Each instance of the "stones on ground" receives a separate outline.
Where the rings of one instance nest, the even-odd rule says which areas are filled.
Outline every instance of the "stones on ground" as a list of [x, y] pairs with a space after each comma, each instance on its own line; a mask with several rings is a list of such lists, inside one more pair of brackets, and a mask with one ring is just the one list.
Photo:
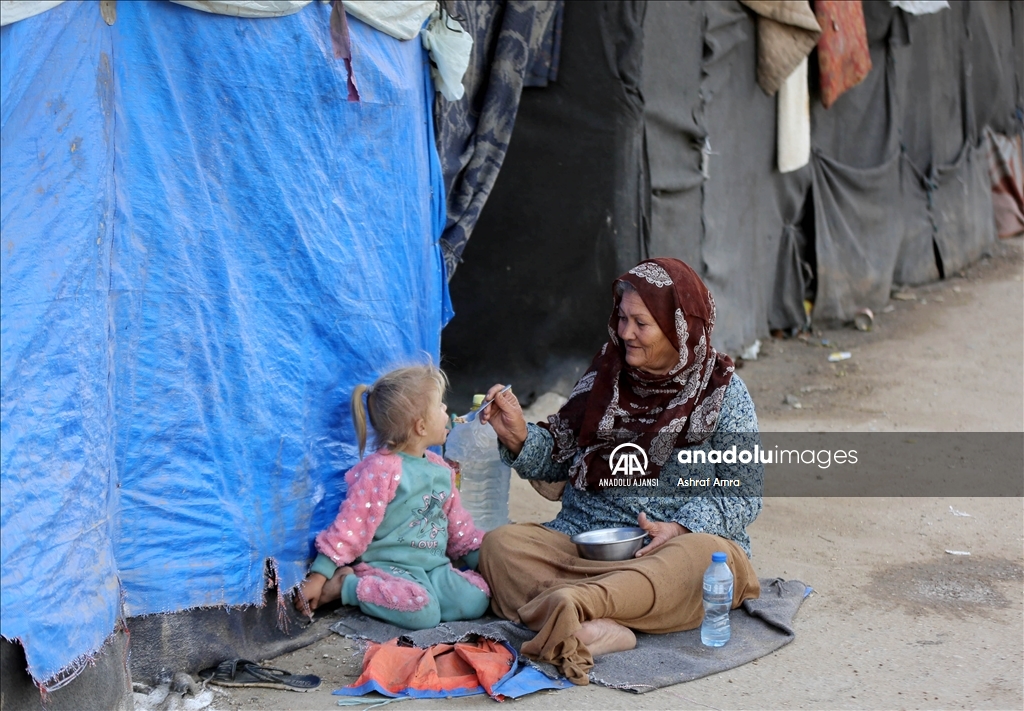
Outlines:
[[761, 341], [758, 339], [741, 351], [740, 357], [744, 360], [756, 361], [760, 352], [761, 346]]
[[881, 566], [872, 573], [874, 596], [901, 604], [913, 614], [938, 614], [958, 618], [970, 615], [986, 614], [986, 610], [1011, 608], [1013, 603], [1007, 594], [1024, 579], [1024, 570], [1017, 560], [970, 555], [969, 551], [949, 549], [944, 556], [928, 561]]

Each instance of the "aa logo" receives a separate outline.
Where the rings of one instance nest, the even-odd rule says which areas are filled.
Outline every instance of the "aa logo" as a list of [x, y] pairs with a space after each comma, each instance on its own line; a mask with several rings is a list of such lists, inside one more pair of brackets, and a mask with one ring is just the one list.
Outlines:
[[648, 464], [648, 458], [646, 453], [639, 445], [632, 443], [623, 443], [613, 449], [609, 458], [612, 476], [637, 477], [645, 477]]

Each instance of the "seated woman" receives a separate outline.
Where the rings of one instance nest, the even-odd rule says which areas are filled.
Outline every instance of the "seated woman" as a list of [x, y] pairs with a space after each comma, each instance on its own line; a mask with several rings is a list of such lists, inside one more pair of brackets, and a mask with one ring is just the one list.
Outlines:
[[[752, 564], [746, 527], [760, 513], [763, 466], [757, 464], [680, 464], [679, 450], [728, 451], [738, 433], [756, 433], [757, 423], [753, 403], [729, 356], [717, 353], [709, 341], [716, 315], [713, 297], [696, 273], [680, 260], [661, 258], [643, 262], [616, 280], [608, 339], [559, 412], [540, 425], [527, 424], [513, 392], [502, 393], [480, 417], [496, 430], [503, 459], [525, 479], [565, 483], [560, 514], [549, 524], [511, 524], [486, 534], [481, 550], [480, 570], [491, 587], [493, 612], [538, 632], [521, 650], [526, 656], [556, 665], [574, 684], [587, 684], [594, 656], [634, 648], [635, 632], [666, 633], [698, 627], [702, 620], [702, 577], [714, 551], [724, 551], [735, 578], [733, 608], [761, 593]], [[631, 560], [612, 562], [581, 559], [569, 536], [594, 529], [637, 525], [645, 529], [651, 542]], [[658, 486], [603, 489], [600, 480], [612, 478], [611, 452], [624, 442], [636, 443], [649, 455], [645, 479], [658, 478]], [[742, 479], [744, 495], [717, 486], [694, 496], [677, 495], [679, 478]], [[500, 391], [498, 384], [488, 392], [489, 399]]]

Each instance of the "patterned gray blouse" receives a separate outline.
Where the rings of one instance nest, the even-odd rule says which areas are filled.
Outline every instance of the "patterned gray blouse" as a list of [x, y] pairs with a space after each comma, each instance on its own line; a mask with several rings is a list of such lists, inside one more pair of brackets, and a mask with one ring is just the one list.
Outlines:
[[[663, 522], [677, 522], [691, 531], [713, 534], [736, 541], [750, 556], [750, 543], [746, 528], [762, 509], [763, 464], [757, 463], [710, 463], [680, 464], [677, 449], [662, 469], [657, 486], [581, 491], [570, 485], [566, 486], [559, 515], [544, 526], [569, 535], [606, 527], [636, 526], [639, 513], [646, 512], [650, 520]], [[726, 391], [715, 433], [703, 443], [689, 451], [726, 451], [739, 442], [740, 449], [756, 440], [757, 421], [753, 402], [743, 381], [734, 374]], [[534, 424], [528, 424], [528, 435], [518, 458], [499, 443], [502, 460], [514, 468], [522, 478], [554, 482], [567, 480], [570, 461], [556, 463], [551, 458], [553, 439], [548, 431]], [[680, 480], [716, 480], [742, 480], [742, 493], [758, 495], [738, 495], [727, 487], [712, 486], [700, 495], [688, 496], [678, 493]]]

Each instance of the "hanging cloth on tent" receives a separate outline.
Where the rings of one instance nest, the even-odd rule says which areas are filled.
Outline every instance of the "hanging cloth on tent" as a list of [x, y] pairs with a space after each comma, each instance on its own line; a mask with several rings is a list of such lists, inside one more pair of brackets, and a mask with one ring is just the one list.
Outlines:
[[352, 55], [350, 35], [345, 12], [341, 0], [332, 0], [332, 9], [329, 24], [334, 59], [343, 59], [347, 74], [347, 101], [352, 102], [360, 101], [358, 89], [356, 85], [352, 62]]
[[460, 23], [445, 10], [441, 9], [431, 15], [429, 24], [421, 33], [423, 47], [428, 50], [431, 62], [431, 74], [438, 90], [447, 101], [458, 101], [466, 93], [462, 81], [468, 67], [474, 42], [472, 36], [466, 32]]
[[932, 14], [950, 8], [949, 4], [947, 0], [889, 0], [891, 5], [913, 15]]
[[790, 76], [783, 82], [778, 91], [777, 98], [777, 162], [780, 173], [787, 173], [798, 169], [808, 164], [810, 155], [811, 125], [810, 120], [810, 104], [807, 69], [808, 61], [804, 58]]
[[1011, 137], [995, 133], [989, 128], [985, 128], [989, 143], [989, 169], [992, 191], [992, 197], [997, 233], [1000, 238], [1013, 236], [1024, 232], [1024, 142], [1021, 135]]
[[813, 50], [822, 31], [808, 0], [741, 0], [742, 4], [757, 14], [757, 82], [769, 96], [774, 96], [784, 81]]
[[[462, 18], [459, 24], [473, 39], [475, 45], [470, 64], [461, 83], [467, 93], [458, 101], [435, 99], [434, 116], [447, 195], [447, 223], [441, 241], [449, 280], [452, 276], [492, 189], [508, 149], [527, 73], [534, 67], [534, 60], [543, 45], [553, 40], [551, 24], [561, 6], [562, 0], [551, 2], [473, 2], [469, 0], [456, 0], [448, 6], [453, 14]], [[615, 5], [624, 10], [634, 6]]]
[[426, 20], [434, 10], [437, 4], [435, 0], [346, 0], [343, 7], [347, 13], [376, 29], [400, 40], [410, 40], [418, 36]]
[[871, 72], [872, 64], [869, 51], [862, 3], [836, 0], [818, 0], [815, 4], [815, 13], [823, 32], [818, 43], [819, 79], [822, 103], [828, 109], [843, 93], [860, 83]]

